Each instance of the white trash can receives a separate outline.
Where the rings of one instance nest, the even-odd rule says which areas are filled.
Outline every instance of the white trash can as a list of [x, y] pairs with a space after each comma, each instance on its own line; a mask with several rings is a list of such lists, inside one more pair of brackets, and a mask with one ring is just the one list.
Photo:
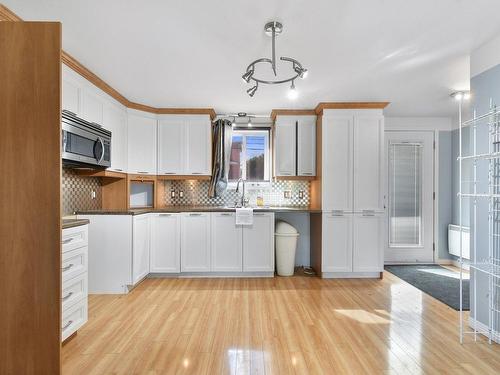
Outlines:
[[277, 274], [280, 276], [292, 276], [294, 273], [296, 248], [299, 235], [298, 231], [290, 224], [284, 221], [277, 221], [275, 228], [275, 243], [277, 270]]

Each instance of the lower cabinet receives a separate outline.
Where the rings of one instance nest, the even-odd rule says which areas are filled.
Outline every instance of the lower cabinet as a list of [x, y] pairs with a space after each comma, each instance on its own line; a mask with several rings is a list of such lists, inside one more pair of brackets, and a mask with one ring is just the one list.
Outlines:
[[328, 213], [324, 213], [322, 217], [322, 272], [335, 274], [366, 273], [364, 274], [383, 272], [383, 255], [384, 213], [371, 213], [373, 212], [361, 213], [345, 213], [341, 211], [335, 211]]
[[242, 259], [243, 248], [242, 237], [242, 227], [235, 224], [235, 213], [231, 212], [212, 213], [211, 228], [211, 270], [215, 272], [241, 272], [243, 268]]
[[274, 214], [270, 213], [254, 212], [253, 225], [243, 227], [243, 272], [274, 272], [274, 261], [275, 257], [274, 252]]
[[151, 218], [150, 215], [145, 214], [143, 215], [134, 216], [133, 223], [133, 244], [132, 251], [133, 255], [132, 268], [132, 272], [133, 278], [132, 282], [134, 285], [149, 274], [150, 258], [150, 222]]
[[180, 215], [172, 213], [151, 214], [150, 272], [153, 273], [180, 273]]
[[211, 217], [210, 213], [181, 213], [181, 272], [209, 272], [211, 269], [211, 262], [210, 251], [211, 247], [210, 234], [211, 227], [210, 225]]

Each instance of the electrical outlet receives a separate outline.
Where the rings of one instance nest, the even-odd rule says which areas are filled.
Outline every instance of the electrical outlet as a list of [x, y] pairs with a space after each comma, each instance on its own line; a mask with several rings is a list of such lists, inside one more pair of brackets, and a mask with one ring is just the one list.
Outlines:
[[286, 199], [290, 199], [291, 197], [291, 191], [289, 190], [285, 190], [284, 193], [284, 198]]
[[96, 199], [96, 192], [97, 191], [93, 190], [91, 192], [91, 198], [92, 200]]
[[175, 198], [176, 196], [176, 191], [172, 189], [170, 193], [171, 198]]
[[183, 198], [184, 196], [184, 194], [183, 190], [181, 190], [177, 193], [179, 194], [179, 198]]
[[299, 190], [299, 191], [298, 195], [299, 199], [303, 199], [304, 197], [304, 192], [303, 190]]

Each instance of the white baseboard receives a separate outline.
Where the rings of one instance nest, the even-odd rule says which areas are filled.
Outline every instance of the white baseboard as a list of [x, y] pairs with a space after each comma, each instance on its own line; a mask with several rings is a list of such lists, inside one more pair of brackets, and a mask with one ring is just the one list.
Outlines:
[[[482, 332], [478, 332], [478, 333], [484, 335], [482, 336], [488, 337], [488, 336], [485, 332], [489, 331], [488, 330], [488, 326], [485, 324], [481, 322], [477, 321], [473, 318], [469, 316], [469, 327], [474, 330], [474, 323], [476, 323], [476, 329]], [[492, 332], [492, 341], [496, 341], [495, 342], [500, 344], [500, 333], [499, 331], [496, 331]]]
[[183, 272], [184, 273], [151, 273], [146, 277], [151, 278], [271, 278], [275, 276], [273, 272], [195, 272], [187, 273]]
[[380, 272], [323, 272], [322, 274], [322, 278], [336, 278], [340, 279], [353, 278], [351, 279], [358, 278], [373, 278], [380, 279]]

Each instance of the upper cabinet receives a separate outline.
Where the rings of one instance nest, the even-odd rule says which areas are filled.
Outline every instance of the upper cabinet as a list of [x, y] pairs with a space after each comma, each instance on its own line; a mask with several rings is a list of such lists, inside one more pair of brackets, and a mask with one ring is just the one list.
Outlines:
[[155, 116], [148, 113], [131, 110], [128, 114], [128, 172], [132, 174], [145, 174], [156, 175], [156, 147], [157, 121]]
[[128, 163], [128, 146], [127, 113], [125, 109], [110, 105], [105, 105], [103, 113], [103, 123], [106, 129], [110, 130], [112, 134], [111, 161], [111, 167], [108, 169], [120, 172], [126, 172]]
[[298, 176], [307, 177], [311, 177], [316, 175], [316, 116], [297, 116], [277, 115], [275, 124], [274, 147], [275, 176], [280, 177], [294, 177]]
[[103, 104], [104, 100], [91, 88], [84, 88], [82, 94], [82, 106], [81, 117], [87, 121], [101, 125], [106, 128], [103, 123]]
[[322, 206], [324, 210], [355, 212], [372, 211], [384, 211], [383, 202], [383, 142], [384, 120], [381, 110], [368, 109], [366, 110], [331, 110], [325, 111], [322, 120]]
[[77, 80], [72, 77], [64, 70], [63, 71], [62, 96], [62, 109], [67, 110], [73, 113], [78, 116], [81, 114], [81, 104], [80, 106], [81, 98], [81, 84]]
[[158, 175], [211, 175], [211, 121], [209, 115], [161, 115], [158, 124]]

